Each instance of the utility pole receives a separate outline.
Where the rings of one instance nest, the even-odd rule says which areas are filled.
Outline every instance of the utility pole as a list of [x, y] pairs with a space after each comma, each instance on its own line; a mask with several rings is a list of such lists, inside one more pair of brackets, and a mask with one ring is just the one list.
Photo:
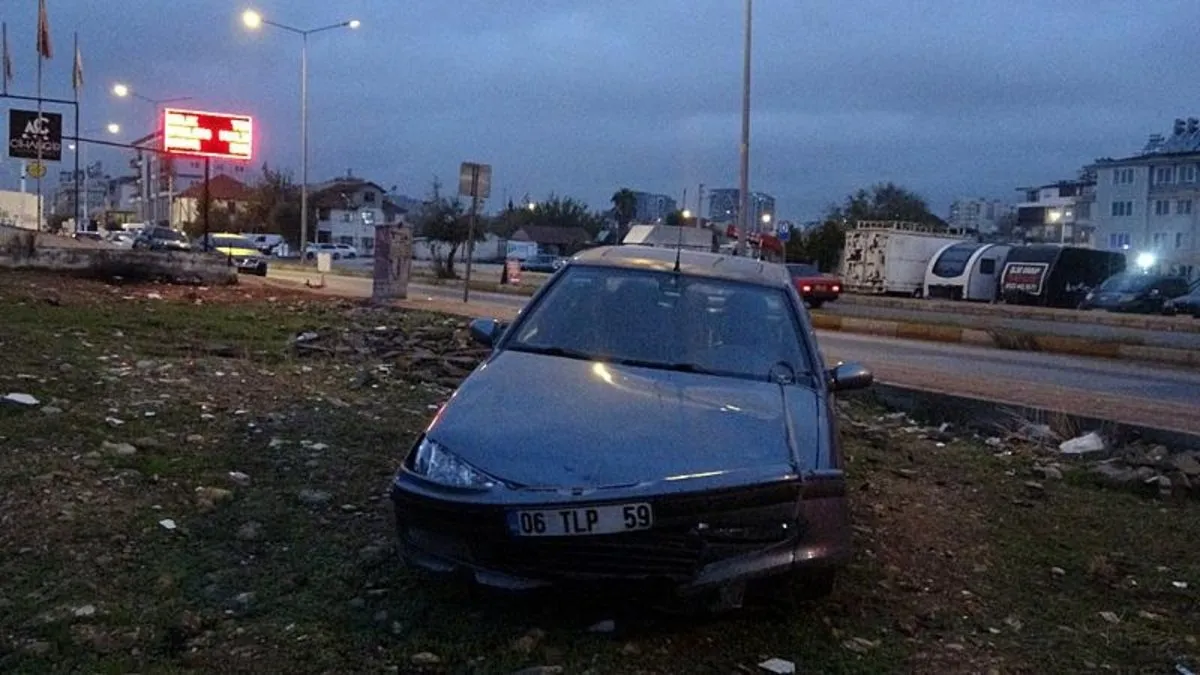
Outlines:
[[697, 195], [697, 202], [696, 223], [698, 227], [702, 225], [703, 217], [703, 200], [705, 184], [703, 183], [699, 183]]
[[740, 152], [740, 168], [738, 221], [738, 236], [735, 253], [740, 256], [745, 254], [749, 225], [749, 174], [750, 108], [751, 49], [752, 0], [745, 0], [742, 111], [742, 122]]

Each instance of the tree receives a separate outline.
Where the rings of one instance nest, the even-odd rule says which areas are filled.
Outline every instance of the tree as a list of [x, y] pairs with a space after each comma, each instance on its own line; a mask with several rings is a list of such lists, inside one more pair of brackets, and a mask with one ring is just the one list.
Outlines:
[[611, 200], [613, 207], [613, 215], [617, 222], [617, 229], [615, 243], [620, 244], [623, 240], [625, 230], [636, 216], [637, 200], [636, 195], [629, 189], [623, 187], [612, 195]]
[[790, 262], [809, 262], [818, 266], [820, 270], [828, 272], [835, 270], [840, 263], [841, 253], [844, 246], [845, 232], [840, 221], [826, 220], [820, 225], [810, 230], [793, 232], [785, 246], [785, 259]]
[[583, 228], [591, 237], [595, 237], [604, 226], [604, 219], [600, 214], [590, 211], [586, 203], [570, 197], [562, 197], [552, 194], [547, 199], [537, 203], [528, 202], [529, 206], [515, 207], [510, 202], [506, 209], [495, 220], [492, 226], [494, 231], [500, 236], [509, 237], [519, 229], [528, 226], [572, 228]]
[[[454, 261], [460, 247], [468, 241], [470, 234], [469, 219], [461, 200], [456, 197], [451, 199], [442, 195], [440, 181], [434, 176], [429, 197], [424, 202], [416, 218], [414, 230], [429, 241], [435, 273], [440, 278], [458, 278], [454, 268]], [[484, 226], [476, 227], [476, 241], [482, 239]]]
[[664, 224], [670, 226], [694, 226], [696, 223], [696, 218], [693, 216], [685, 215], [685, 211], [681, 210], [675, 210], [668, 214], [664, 219]]
[[[301, 217], [299, 186], [294, 183], [290, 172], [282, 170], [272, 170], [265, 162], [259, 179], [250, 186], [252, 194], [246, 215], [246, 219], [251, 230], [282, 235], [289, 242], [299, 242]], [[310, 237], [315, 235], [316, 210], [310, 208]]]
[[924, 198], [891, 182], [874, 184], [870, 189], [861, 189], [845, 198], [841, 205], [830, 206], [826, 219], [847, 222], [864, 220], [903, 221], [920, 223], [941, 228], [947, 227], [946, 222], [931, 212]]

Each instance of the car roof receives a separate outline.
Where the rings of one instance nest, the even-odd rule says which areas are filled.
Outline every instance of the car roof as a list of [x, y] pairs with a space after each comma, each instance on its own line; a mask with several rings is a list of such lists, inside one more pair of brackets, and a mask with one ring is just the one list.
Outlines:
[[[789, 287], [792, 279], [784, 266], [751, 258], [690, 250], [678, 250], [680, 272], [686, 275], [722, 279], [776, 287]], [[678, 249], [673, 248], [632, 245], [621, 245], [594, 248], [583, 251], [571, 259], [571, 263], [599, 267], [661, 271], [673, 271]]]

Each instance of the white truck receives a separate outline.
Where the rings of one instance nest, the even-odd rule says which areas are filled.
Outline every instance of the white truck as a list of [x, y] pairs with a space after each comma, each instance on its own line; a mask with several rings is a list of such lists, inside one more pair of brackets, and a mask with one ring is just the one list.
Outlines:
[[969, 240], [967, 235], [955, 232], [939, 230], [927, 225], [902, 221], [857, 221], [847, 228], [842, 258], [843, 289], [848, 293], [921, 295], [929, 260], [941, 249], [948, 244]]

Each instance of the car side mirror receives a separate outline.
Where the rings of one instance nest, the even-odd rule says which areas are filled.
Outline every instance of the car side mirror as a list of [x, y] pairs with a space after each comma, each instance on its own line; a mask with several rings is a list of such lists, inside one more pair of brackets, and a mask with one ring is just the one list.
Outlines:
[[492, 347], [503, 331], [504, 325], [495, 319], [479, 318], [471, 321], [469, 325], [469, 333], [471, 338], [477, 343], [487, 347]]
[[842, 363], [827, 372], [829, 390], [833, 392], [849, 391], [867, 388], [873, 383], [873, 375], [870, 370], [860, 364], [852, 363]]

